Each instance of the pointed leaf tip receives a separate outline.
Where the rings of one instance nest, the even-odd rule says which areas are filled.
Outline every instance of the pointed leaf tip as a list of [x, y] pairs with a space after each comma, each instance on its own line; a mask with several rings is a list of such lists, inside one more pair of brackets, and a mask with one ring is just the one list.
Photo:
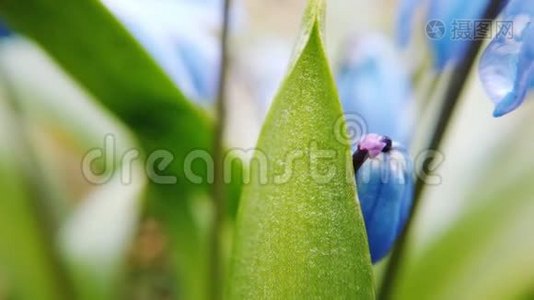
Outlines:
[[358, 204], [353, 176], [349, 144], [336, 138], [334, 124], [338, 124], [343, 115], [331, 72], [325, 53], [320, 31], [320, 20], [315, 18], [322, 1], [311, 1], [306, 15], [312, 17], [313, 21], [303, 23], [304, 29], [301, 41], [305, 40], [288, 73], [271, 107], [258, 142], [255, 160], [260, 163], [252, 167], [250, 183], [244, 188], [238, 216], [228, 293], [229, 299], [266, 298], [278, 299], [295, 298], [347, 298], [374, 299], [373, 276], [364, 224]]

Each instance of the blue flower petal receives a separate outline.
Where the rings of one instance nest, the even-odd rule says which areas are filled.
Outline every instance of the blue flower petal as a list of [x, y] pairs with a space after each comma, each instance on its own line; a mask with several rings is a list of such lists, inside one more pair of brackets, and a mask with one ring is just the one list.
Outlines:
[[[127, 0], [103, 0], [106, 6], [119, 18], [159, 64], [190, 99], [203, 104], [213, 103], [218, 79], [219, 59], [219, 43], [218, 34], [220, 33], [222, 0], [139, 0], [135, 1]], [[232, 15], [234, 16], [231, 26], [236, 27], [243, 18], [240, 7], [237, 2], [233, 7]]]
[[[414, 103], [411, 91], [410, 80], [402, 65], [392, 42], [380, 35], [368, 35], [350, 42], [336, 77], [345, 115], [357, 114], [366, 124], [350, 124], [348, 125], [360, 125], [360, 129], [366, 129], [361, 134], [375, 132], [408, 146], [412, 138], [412, 127], [414, 115]], [[387, 255], [407, 220], [413, 196], [413, 180], [411, 176], [411, 168], [408, 164], [407, 154], [401, 151], [396, 145], [393, 150], [366, 161], [356, 174], [358, 193], [367, 230], [372, 261], [376, 262]]]
[[205, 40], [204, 42], [184, 39], [182, 43], [176, 43], [177, 56], [183, 63], [187, 75], [190, 81], [191, 87], [189, 93], [195, 99], [208, 103], [212, 102], [216, 98], [218, 75], [220, 66], [218, 54], [219, 50], [217, 46], [212, 44], [213, 41]]
[[409, 44], [411, 37], [413, 29], [414, 21], [417, 8], [421, 6], [425, 0], [402, 0], [399, 2], [398, 13], [396, 23], [396, 34], [397, 42], [401, 47], [405, 47]]
[[364, 163], [356, 177], [358, 189], [358, 194], [367, 231], [372, 262], [376, 263], [388, 254], [406, 223], [413, 198], [413, 179], [411, 175], [411, 167], [408, 163], [407, 156], [404, 152], [394, 149]]
[[[451, 65], [458, 63], [462, 60], [466, 53], [469, 44], [474, 38], [474, 22], [480, 20], [485, 9], [489, 4], [489, 0], [471, 0], [467, 1], [461, 0], [401, 0], [399, 10], [397, 17], [397, 38], [398, 42], [402, 47], [407, 45], [413, 32], [413, 24], [416, 11], [428, 2], [426, 17], [426, 24], [419, 25], [420, 31], [429, 29], [425, 27], [433, 22], [440, 25], [438, 34], [431, 35], [427, 32], [428, 41], [433, 54], [434, 67], [440, 71]], [[462, 23], [466, 24], [467, 28], [462, 28]]]
[[444, 36], [436, 39], [429, 39], [434, 55], [434, 65], [439, 70], [443, 70], [447, 65], [457, 63], [461, 61], [465, 55], [468, 47], [473, 37], [460, 38], [461, 26], [459, 22], [466, 21], [473, 26], [475, 21], [480, 19], [485, 9], [489, 3], [489, 0], [431, 0], [428, 12], [427, 19], [429, 21], [435, 20], [440, 21], [444, 24], [445, 28]]
[[513, 22], [513, 27], [502, 27], [496, 38], [490, 43], [483, 53], [479, 68], [480, 77], [486, 91], [496, 105], [493, 115], [498, 118], [514, 110], [523, 103], [528, 92], [534, 85], [534, 22], [534, 6], [530, 2], [519, 0], [512, 0], [503, 13], [503, 22]]
[[337, 83], [345, 114], [356, 114], [362, 118], [365, 124], [360, 124], [362, 128], [367, 130], [361, 134], [375, 132], [387, 136], [405, 145], [409, 144], [412, 134], [414, 102], [412, 96], [410, 80], [392, 42], [381, 35], [368, 35], [351, 41], [348, 47], [336, 76]]

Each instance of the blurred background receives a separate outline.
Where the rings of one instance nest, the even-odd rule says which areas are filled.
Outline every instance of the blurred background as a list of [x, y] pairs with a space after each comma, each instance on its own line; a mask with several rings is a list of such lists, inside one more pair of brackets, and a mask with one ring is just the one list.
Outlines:
[[[119, 118], [83, 83], [31, 38], [12, 29], [9, 20], [1, 24], [0, 56], [0, 299], [114, 298], [123, 299], [201, 299], [207, 288], [201, 281], [208, 278], [204, 269], [209, 256], [204, 249], [213, 213], [208, 190], [186, 194], [188, 215], [195, 232], [189, 233], [176, 215], [167, 215], [169, 206], [153, 207], [147, 203], [158, 197], [167, 197], [171, 191], [148, 192], [151, 188], [144, 175], [145, 166], [136, 159], [129, 167], [128, 178], [97, 163], [93, 171], [108, 176], [104, 184], [96, 183], [82, 171], [87, 155], [106, 147], [106, 136], [111, 136], [115, 157], [139, 148], [141, 144], [130, 124]], [[395, 299], [534, 299], [534, 158], [533, 104], [528, 101], [520, 110], [497, 120], [491, 116], [493, 106], [482, 89], [477, 73], [473, 71], [442, 149], [443, 159], [436, 172], [439, 178], [426, 189], [410, 244], [409, 260], [401, 275]], [[231, 12], [227, 120], [224, 140], [229, 148], [248, 149], [254, 147], [270, 102], [283, 78], [290, 60], [306, 0], [233, 0]], [[217, 89], [221, 24], [221, 0], [102, 0], [103, 5], [123, 24], [191, 103], [213, 117]], [[394, 0], [329, 0], [326, 27], [327, 48], [334, 75], [341, 65], [348, 44], [370, 35], [381, 35], [395, 43], [398, 3]], [[424, 21], [414, 26], [414, 40], [408, 48], [398, 50], [399, 63], [411, 77], [417, 114], [414, 127], [416, 139], [411, 151], [417, 156], [435, 115], [429, 88], [443, 89], [447, 78], [434, 85], [435, 72], [430, 66], [431, 57], [424, 35]], [[225, 263], [230, 250], [234, 208], [224, 229]], [[117, 57], [111, 55], [100, 61], [113, 65]], [[378, 279], [384, 266], [384, 261], [375, 268]], [[95, 26], [94, 37], [106, 28]], [[178, 145], [183, 136], [170, 136]], [[87, 36], [90, 43], [99, 39]], [[75, 61], [78, 53], [70, 53]], [[176, 199], [183, 195], [173, 192]]]

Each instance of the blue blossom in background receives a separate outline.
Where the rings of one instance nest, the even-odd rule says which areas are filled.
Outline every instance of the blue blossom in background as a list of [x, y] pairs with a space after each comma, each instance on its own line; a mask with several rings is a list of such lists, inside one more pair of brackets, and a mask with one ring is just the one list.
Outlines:
[[428, 12], [428, 20], [438, 20], [444, 23], [445, 27], [445, 34], [442, 38], [430, 40], [434, 55], [434, 60], [436, 68], [440, 70], [445, 68], [449, 64], [455, 64], [460, 62], [466, 54], [469, 45], [474, 38], [474, 22], [482, 17], [485, 9], [489, 3], [489, 0], [431, 0]]
[[401, 47], [405, 47], [409, 44], [412, 33], [414, 22], [416, 12], [418, 7], [422, 6], [426, 0], [400, 0], [399, 3], [397, 18], [396, 22], [397, 34], [396, 38], [398, 43]]
[[414, 103], [411, 90], [410, 80], [401, 63], [392, 42], [380, 35], [368, 35], [350, 42], [336, 77], [339, 91], [345, 113], [348, 120], [351, 114], [357, 114], [366, 124], [355, 124], [369, 132], [375, 132], [389, 137], [395, 141], [392, 148], [383, 143], [377, 135], [365, 135], [363, 140], [359, 142], [353, 160], [355, 164], [358, 193], [366, 226], [372, 261], [376, 262], [383, 258], [390, 250], [406, 222], [413, 198], [413, 179], [411, 175], [411, 164], [407, 153], [400, 145], [410, 145], [412, 137], [413, 111]]
[[[158, 1], [148, 0], [103, 0], [104, 4], [119, 18], [189, 98], [199, 103], [208, 104], [215, 100], [219, 70], [219, 38], [222, 14], [221, 16], [222, 0], [162, 0]], [[233, 14], [234, 26], [238, 23], [240, 18], [239, 14]]]
[[336, 77], [339, 92], [345, 114], [356, 114], [363, 118], [364, 124], [359, 124], [369, 132], [374, 132], [389, 136], [404, 145], [408, 145], [411, 141], [414, 111], [414, 104], [410, 80], [392, 42], [380, 34], [372, 34], [350, 40], [343, 55]]
[[[512, 111], [522, 104], [530, 88], [534, 87], [534, 23], [534, 2], [522, 0], [511, 0], [502, 14], [501, 29], [485, 50], [481, 58], [479, 69], [480, 77], [485, 89], [496, 106], [493, 114], [497, 117], [502, 116]], [[514, 23], [511, 27], [509, 22]]]
[[429, 30], [428, 25], [433, 25], [433, 21], [444, 26], [441, 36], [431, 38], [427, 32], [428, 41], [432, 50], [435, 69], [442, 70], [452, 64], [459, 63], [465, 55], [470, 42], [473, 40], [474, 26], [475, 21], [480, 20], [490, 0], [401, 0], [397, 22], [397, 38], [401, 46], [407, 46], [414, 29], [412, 25], [416, 10], [420, 7], [426, 6], [425, 22], [425, 26], [420, 26], [420, 31]]

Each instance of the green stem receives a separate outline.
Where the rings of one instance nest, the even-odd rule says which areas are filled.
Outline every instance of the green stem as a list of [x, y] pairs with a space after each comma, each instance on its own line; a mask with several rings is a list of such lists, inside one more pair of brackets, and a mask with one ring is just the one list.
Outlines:
[[230, 12], [230, 0], [225, 0], [223, 8], [223, 20], [220, 47], [221, 48], [219, 82], [216, 107], [217, 119], [215, 131], [213, 151], [214, 161], [214, 181], [212, 191], [212, 196], [214, 203], [214, 214], [211, 231], [210, 264], [210, 276], [209, 280], [211, 293], [210, 299], [220, 299], [222, 296], [222, 289], [223, 269], [221, 259], [221, 239], [224, 223], [224, 218], [226, 202], [225, 195], [225, 189], [223, 177], [224, 144], [223, 146], [224, 129], [226, 122], [226, 103], [225, 99], [228, 63], [228, 41]]
[[[440, 111], [440, 115], [435, 127], [433, 134], [426, 148], [433, 151], [439, 150], [451, 119], [454, 113], [464, 87], [467, 81], [468, 77], [483, 43], [483, 39], [471, 40], [466, 54], [463, 60], [454, 67], [450, 82], [444, 97]], [[395, 286], [398, 275], [402, 267], [402, 259], [405, 255], [409, 234], [414, 225], [417, 211], [420, 206], [427, 176], [431, 175], [431, 168], [434, 162], [433, 157], [429, 157], [423, 164], [420, 171], [416, 182], [414, 202], [411, 208], [410, 217], [402, 233], [392, 254], [383, 279], [379, 294], [379, 299], [391, 299], [392, 293]], [[504, 3], [504, 0], [492, 0], [486, 9], [481, 19], [486, 20], [494, 20], [498, 15]], [[424, 176], [421, 174], [429, 174]]]

